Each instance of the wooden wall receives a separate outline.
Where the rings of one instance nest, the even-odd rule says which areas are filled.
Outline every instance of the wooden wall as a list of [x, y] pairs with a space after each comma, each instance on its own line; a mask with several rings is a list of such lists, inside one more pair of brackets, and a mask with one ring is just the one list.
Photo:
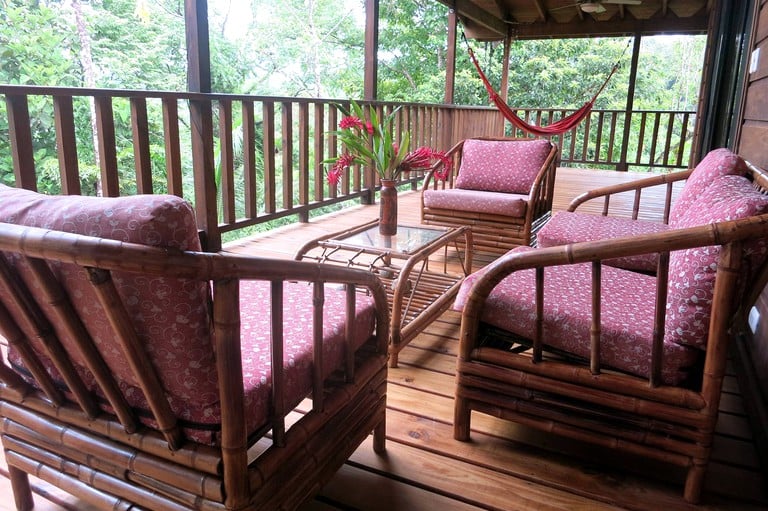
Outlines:
[[[759, 57], [756, 62], [756, 69], [748, 70], [743, 107], [743, 118], [737, 144], [736, 151], [752, 163], [764, 168], [768, 167], [768, 0], [756, 0], [756, 12], [754, 28], [749, 51], [751, 56], [755, 50], [759, 50]], [[750, 415], [755, 421], [754, 430], [763, 465], [763, 471], [768, 473], [768, 401], [768, 286], [757, 301], [756, 307], [760, 315], [754, 335], [748, 335], [744, 343], [737, 343], [740, 364], [744, 378], [741, 385]]]

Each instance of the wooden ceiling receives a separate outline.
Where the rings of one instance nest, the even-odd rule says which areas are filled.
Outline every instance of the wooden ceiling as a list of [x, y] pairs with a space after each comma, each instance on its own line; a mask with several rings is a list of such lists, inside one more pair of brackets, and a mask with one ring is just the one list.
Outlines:
[[[717, 0], [641, 0], [640, 5], [628, 5], [613, 2], [633, 2], [637, 0], [598, 0], [590, 2], [583, 0], [438, 0], [443, 4], [454, 8], [469, 37], [485, 40], [503, 39], [507, 34], [521, 39], [581, 37], [586, 36], [613, 36], [635, 34], [683, 33], [687, 34], [706, 33], [711, 12]], [[599, 12], [586, 12], [581, 4], [590, 4], [585, 8]]]

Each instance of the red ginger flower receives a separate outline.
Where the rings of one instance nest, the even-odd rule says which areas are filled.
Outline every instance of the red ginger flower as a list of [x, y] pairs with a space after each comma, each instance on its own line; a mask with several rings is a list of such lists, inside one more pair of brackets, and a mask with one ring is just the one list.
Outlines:
[[340, 120], [339, 124], [339, 128], [344, 129], [350, 129], [354, 128], [362, 131], [363, 125], [362, 121], [358, 117], [354, 116], [345, 116]]
[[344, 173], [354, 161], [355, 157], [349, 153], [343, 153], [336, 161], [328, 172], [327, 177], [329, 184], [333, 186], [337, 185]]

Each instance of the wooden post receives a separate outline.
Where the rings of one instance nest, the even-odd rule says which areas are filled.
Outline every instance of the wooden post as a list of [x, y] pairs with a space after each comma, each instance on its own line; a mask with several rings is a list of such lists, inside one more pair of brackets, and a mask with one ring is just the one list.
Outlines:
[[[365, 0], [365, 7], [366, 20], [365, 39], [364, 84], [364, 99], [368, 101], [373, 101], [377, 99], [378, 55], [379, 8], [379, 0]], [[362, 204], [373, 204], [375, 200], [376, 172], [373, 167], [365, 166], [364, 171], [365, 175], [363, 181], [368, 192], [361, 197]]]
[[447, 51], [446, 57], [445, 88], [444, 104], [453, 104], [455, 99], [455, 81], [456, 59], [457, 25], [457, 17], [454, 9], [450, 8], [448, 16]]
[[[195, 208], [198, 227], [203, 233], [204, 251], [218, 251], [221, 247], [221, 233], [218, 228], [214, 157], [213, 146], [213, 127], [212, 106], [210, 100], [196, 99], [190, 101], [190, 114], [193, 166], [195, 186]], [[188, 91], [193, 92], [211, 93], [209, 38], [208, 40], [207, 0], [185, 0], [185, 17], [187, 48], [188, 75]]]
[[628, 88], [624, 127], [622, 141], [622, 149], [619, 163], [617, 165], [617, 171], [628, 171], [627, 155], [628, 147], [628, 141], [631, 130], [631, 122], [634, 99], [635, 84], [637, 73], [641, 40], [641, 36], [638, 32], [634, 37], [631, 67]]

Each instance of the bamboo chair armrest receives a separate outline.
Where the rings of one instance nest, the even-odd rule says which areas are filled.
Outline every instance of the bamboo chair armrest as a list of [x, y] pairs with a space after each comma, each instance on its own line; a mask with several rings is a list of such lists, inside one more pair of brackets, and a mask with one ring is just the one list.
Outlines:
[[[518, 270], [576, 264], [650, 253], [666, 253], [676, 250], [682, 250], [700, 246], [723, 245], [743, 239], [768, 236], [768, 214], [739, 220], [715, 223], [691, 228], [670, 230], [665, 232], [645, 235], [577, 243], [522, 252], [513, 252], [506, 254], [489, 265], [480, 278], [474, 283], [467, 296], [462, 315], [460, 338], [461, 346], [460, 355], [467, 359], [475, 346], [482, 309], [487, 298], [493, 289], [507, 276]], [[759, 278], [760, 282], [749, 284], [762, 289], [766, 277], [762, 271]]]
[[635, 181], [602, 187], [587, 191], [579, 195], [572, 200], [569, 205], [567, 211], [572, 212], [576, 210], [582, 204], [590, 200], [602, 197], [609, 197], [615, 194], [634, 191], [637, 192], [643, 189], [672, 183], [685, 180], [690, 176], [692, 170], [686, 170], [639, 179]]

